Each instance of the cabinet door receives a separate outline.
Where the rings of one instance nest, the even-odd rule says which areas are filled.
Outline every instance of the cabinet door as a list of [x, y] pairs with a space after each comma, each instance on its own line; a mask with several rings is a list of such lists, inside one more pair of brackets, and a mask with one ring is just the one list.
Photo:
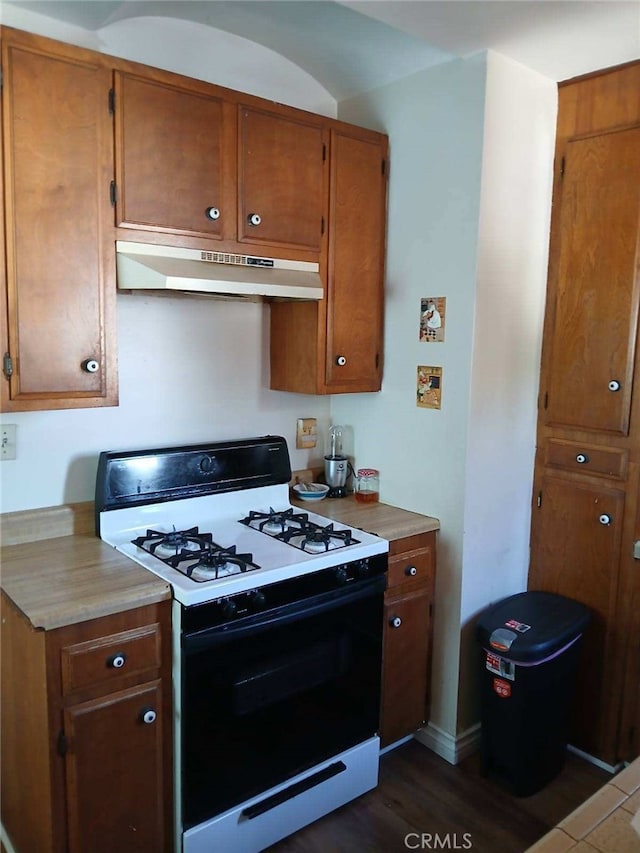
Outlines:
[[620, 674], [621, 655], [615, 653], [618, 628], [615, 617], [620, 574], [621, 547], [625, 504], [625, 490], [601, 486], [593, 486], [586, 482], [547, 477], [543, 479], [533, 511], [529, 588], [557, 593], [582, 602], [591, 610], [591, 621], [585, 633], [575, 699], [570, 742], [591, 754], [603, 755], [615, 729], [621, 691]]
[[68, 744], [66, 763], [67, 804], [70, 853], [112, 853], [117, 850], [129, 853], [146, 853], [164, 850], [162, 740], [161, 710], [162, 704], [160, 681], [154, 681], [71, 707], [64, 711], [64, 729]]
[[331, 141], [330, 220], [327, 309], [326, 380], [329, 392], [374, 391], [380, 389], [382, 370], [382, 333], [386, 206], [385, 143], [334, 130]]
[[381, 717], [381, 744], [386, 745], [414, 732], [423, 724], [426, 714], [428, 665], [430, 652], [429, 644], [430, 630], [430, 596], [428, 590], [421, 590], [412, 593], [385, 599], [384, 613], [382, 698]]
[[227, 130], [227, 109], [231, 119], [233, 109], [219, 98], [154, 80], [123, 73], [116, 73], [116, 92], [117, 224], [123, 227], [221, 239], [228, 231], [235, 237], [235, 207], [232, 187], [235, 169], [233, 145], [224, 137]]
[[112, 173], [112, 129], [108, 106], [111, 72], [88, 60], [88, 52], [60, 46], [54, 51], [47, 39], [3, 34], [3, 138], [4, 144], [8, 339], [7, 350], [12, 360], [13, 371], [8, 386], [2, 381], [5, 410], [44, 409], [117, 404], [115, 344], [115, 273], [110, 224], [112, 214], [109, 190]]
[[240, 105], [238, 136], [239, 193], [238, 206], [238, 240], [244, 242], [287, 246], [319, 252], [322, 238], [325, 191], [324, 179], [326, 159], [326, 149], [321, 122], [307, 123], [303, 120]]
[[569, 140], [564, 151], [564, 171], [561, 184], [558, 234], [559, 246], [555, 264], [555, 300], [548, 354], [550, 369], [545, 392], [547, 396], [546, 424], [628, 434], [640, 294], [640, 279], [637, 274], [637, 248], [640, 218], [640, 127]]

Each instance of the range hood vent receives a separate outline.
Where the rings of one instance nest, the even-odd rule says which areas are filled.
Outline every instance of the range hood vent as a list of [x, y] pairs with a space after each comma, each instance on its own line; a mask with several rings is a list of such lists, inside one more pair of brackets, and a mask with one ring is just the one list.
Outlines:
[[262, 257], [121, 241], [116, 241], [118, 288], [122, 290], [149, 290], [192, 293], [253, 300], [264, 298], [315, 301], [322, 299], [324, 294], [317, 263], [277, 259]]

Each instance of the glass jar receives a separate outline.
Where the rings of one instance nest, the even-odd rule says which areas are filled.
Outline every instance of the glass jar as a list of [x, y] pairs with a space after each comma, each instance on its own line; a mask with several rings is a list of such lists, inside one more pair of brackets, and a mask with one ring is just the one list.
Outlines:
[[371, 468], [359, 468], [356, 473], [355, 494], [356, 500], [360, 502], [375, 502], [379, 500], [379, 470]]

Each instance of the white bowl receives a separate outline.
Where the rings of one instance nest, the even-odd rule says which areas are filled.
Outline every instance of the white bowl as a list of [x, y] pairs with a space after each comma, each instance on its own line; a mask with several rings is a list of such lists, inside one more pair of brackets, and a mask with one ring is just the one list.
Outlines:
[[299, 498], [305, 501], [318, 501], [325, 498], [329, 490], [329, 486], [323, 484], [313, 483], [311, 484], [296, 484], [293, 486], [293, 490]]

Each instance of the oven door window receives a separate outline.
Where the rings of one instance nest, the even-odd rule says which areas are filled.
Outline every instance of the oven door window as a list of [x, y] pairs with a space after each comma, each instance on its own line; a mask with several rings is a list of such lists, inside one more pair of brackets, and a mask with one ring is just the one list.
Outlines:
[[379, 586], [365, 597], [341, 603], [339, 598], [330, 607], [284, 619], [265, 620], [266, 624], [245, 632], [238, 624], [221, 639], [220, 632], [212, 633], [211, 646], [199, 642], [197, 651], [183, 650], [182, 744], [183, 764], [183, 813], [185, 828], [191, 827], [256, 795], [373, 736], [378, 730], [380, 693], [382, 612], [382, 592]]

